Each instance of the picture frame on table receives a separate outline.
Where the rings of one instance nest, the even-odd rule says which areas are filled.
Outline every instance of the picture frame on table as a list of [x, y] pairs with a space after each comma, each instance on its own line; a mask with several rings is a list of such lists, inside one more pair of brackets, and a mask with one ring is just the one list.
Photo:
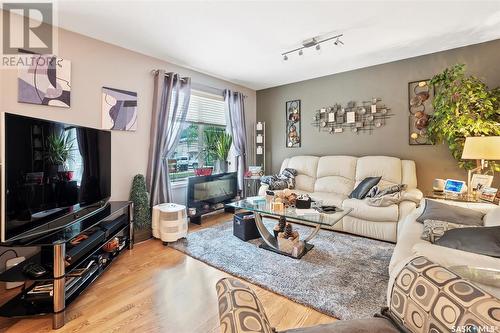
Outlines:
[[494, 202], [497, 195], [498, 190], [499, 189], [490, 187], [486, 187], [482, 189], [480, 193], [480, 199], [486, 201], [490, 202]]
[[470, 185], [472, 190], [475, 190], [480, 191], [485, 188], [490, 187], [493, 181], [493, 177], [492, 175], [474, 174], [472, 176], [471, 183]]

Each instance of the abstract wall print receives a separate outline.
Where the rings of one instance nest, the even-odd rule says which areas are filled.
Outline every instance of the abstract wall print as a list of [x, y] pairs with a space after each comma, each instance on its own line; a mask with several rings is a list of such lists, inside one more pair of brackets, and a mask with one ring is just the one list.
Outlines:
[[53, 55], [41, 55], [33, 57], [32, 63], [28, 66], [19, 67], [18, 72], [18, 102], [43, 105], [63, 107], [70, 108], [71, 82], [71, 62], [57, 57]]
[[431, 143], [427, 134], [427, 126], [429, 125], [429, 121], [434, 111], [432, 107], [432, 100], [434, 96], [434, 88], [429, 84], [430, 80], [422, 80], [408, 83], [409, 111], [409, 145], [430, 145]]
[[137, 127], [137, 93], [128, 91], [111, 88], [107, 87], [103, 87], [102, 92], [102, 127], [106, 129], [126, 131], [136, 131]]
[[300, 109], [301, 105], [301, 100], [294, 100], [286, 102], [286, 147], [291, 148], [296, 148], [301, 147], [301, 113]]

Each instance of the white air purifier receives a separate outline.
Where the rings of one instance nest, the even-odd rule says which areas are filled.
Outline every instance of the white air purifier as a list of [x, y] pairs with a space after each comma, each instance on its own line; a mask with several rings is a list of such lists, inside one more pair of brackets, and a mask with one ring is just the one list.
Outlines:
[[152, 229], [153, 237], [161, 239], [164, 242], [173, 242], [181, 238], [186, 237], [188, 228], [188, 220], [185, 206], [173, 203], [164, 203], [153, 207], [152, 216]]

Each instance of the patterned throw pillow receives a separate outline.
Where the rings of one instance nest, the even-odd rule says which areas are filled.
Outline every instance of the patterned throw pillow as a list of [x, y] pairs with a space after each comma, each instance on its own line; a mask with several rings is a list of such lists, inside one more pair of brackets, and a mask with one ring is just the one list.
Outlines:
[[425, 240], [431, 243], [434, 243], [443, 236], [446, 231], [453, 229], [459, 228], [474, 227], [470, 225], [457, 224], [445, 221], [435, 220], [424, 220], [424, 226], [423, 231], [421, 237], [421, 239]]

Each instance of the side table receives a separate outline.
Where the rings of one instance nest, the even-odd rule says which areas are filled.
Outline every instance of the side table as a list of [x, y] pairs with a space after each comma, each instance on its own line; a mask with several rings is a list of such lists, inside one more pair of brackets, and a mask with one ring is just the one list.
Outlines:
[[244, 180], [244, 193], [243, 193], [245, 198], [255, 196], [259, 195], [258, 194], [259, 189], [260, 185], [260, 178], [262, 177], [245, 177]]
[[489, 210], [498, 206], [491, 202], [480, 200], [475, 197], [467, 196], [466, 194], [462, 195], [453, 195], [442, 193], [430, 192], [425, 194], [425, 198], [432, 199], [438, 201], [442, 201], [448, 204], [478, 210], [485, 212]]

